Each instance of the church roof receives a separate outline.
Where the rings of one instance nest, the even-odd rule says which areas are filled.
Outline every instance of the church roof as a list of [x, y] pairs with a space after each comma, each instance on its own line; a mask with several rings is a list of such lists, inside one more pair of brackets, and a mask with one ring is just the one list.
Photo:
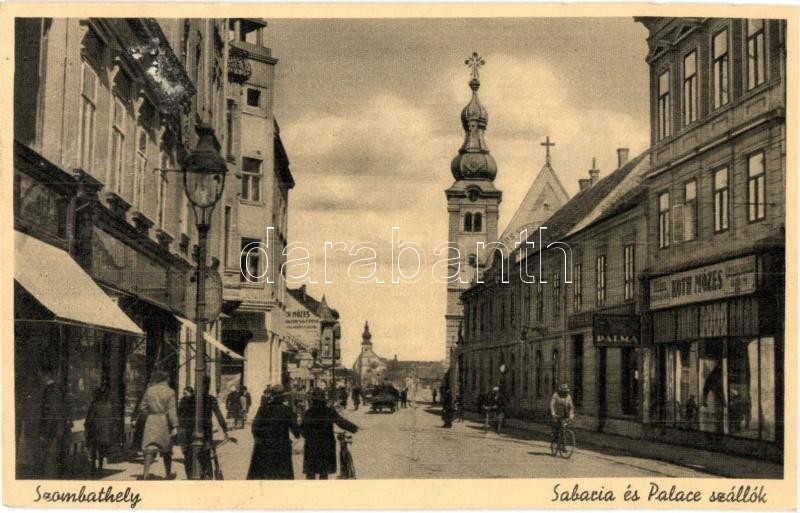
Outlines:
[[503, 232], [499, 240], [513, 248], [514, 242], [518, 241], [518, 235], [522, 230], [527, 228], [530, 234], [545, 222], [556, 210], [569, 201], [569, 196], [551, 165], [548, 158], [531, 185], [522, 201]]
[[326, 302], [324, 295], [321, 301], [314, 298], [306, 292], [306, 286], [304, 285], [296, 289], [287, 288], [287, 292], [296, 300], [308, 310], [318, 317], [322, 318], [329, 316], [333, 319], [339, 319], [339, 315], [338, 311], [329, 307]]

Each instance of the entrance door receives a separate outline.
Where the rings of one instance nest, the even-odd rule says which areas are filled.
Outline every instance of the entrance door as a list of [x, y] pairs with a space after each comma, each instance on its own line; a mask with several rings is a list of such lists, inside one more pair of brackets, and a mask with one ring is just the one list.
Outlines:
[[604, 347], [598, 347], [598, 394], [597, 398], [598, 404], [598, 410], [599, 428], [602, 429], [604, 425], [604, 421], [607, 416], [607, 397], [606, 390], [607, 374], [606, 370], [607, 364], [607, 349]]

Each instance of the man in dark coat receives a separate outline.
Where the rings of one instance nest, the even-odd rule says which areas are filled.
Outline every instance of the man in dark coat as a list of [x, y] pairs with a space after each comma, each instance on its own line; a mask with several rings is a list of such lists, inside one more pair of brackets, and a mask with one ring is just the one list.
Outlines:
[[442, 408], [441, 413], [442, 419], [444, 423], [443, 427], [448, 428], [452, 428], [453, 414], [453, 409], [452, 396], [449, 388], [444, 388], [442, 395]]
[[361, 399], [361, 388], [358, 386], [354, 386], [351, 393], [352, 395], [352, 399], [354, 406], [354, 410], [358, 410], [360, 405]]
[[247, 480], [276, 479], [294, 479], [294, 474], [292, 460], [292, 444], [289, 434], [293, 434], [296, 438], [300, 438], [300, 431], [292, 408], [284, 404], [286, 396], [281, 386], [271, 388], [271, 397], [263, 399], [261, 404], [253, 420], [252, 431], [254, 438], [254, 447], [247, 476]]
[[333, 427], [334, 424], [343, 429], [354, 433], [358, 431], [358, 427], [342, 417], [332, 408], [326, 405], [326, 398], [324, 390], [317, 388], [311, 393], [311, 406], [304, 414], [302, 424], [302, 434], [305, 440], [303, 472], [308, 479], [327, 479], [329, 473], [335, 473], [337, 468], [336, 443]]
[[183, 453], [184, 463], [187, 479], [191, 479], [193, 458], [192, 447], [194, 418], [195, 404], [195, 398], [194, 389], [190, 386], [185, 387], [177, 408], [179, 423], [179, 442]]
[[38, 376], [43, 385], [42, 392], [40, 424], [38, 433], [41, 445], [41, 457], [38, 477], [44, 479], [56, 479], [61, 477], [64, 455], [63, 441], [69, 429], [69, 425], [62, 388], [57, 384], [54, 378], [56, 373], [54, 368], [44, 364], [38, 371]]
[[90, 456], [92, 474], [96, 475], [98, 471], [103, 471], [104, 459], [110, 451], [112, 443], [114, 419], [111, 402], [108, 397], [108, 391], [104, 388], [99, 388], [94, 390], [93, 400], [88, 409], [84, 425], [85, 429], [85, 444]]
[[227, 396], [225, 401], [228, 419], [232, 419], [233, 429], [238, 429], [241, 416], [241, 410], [242, 408], [240, 391], [234, 386], [232, 386]]

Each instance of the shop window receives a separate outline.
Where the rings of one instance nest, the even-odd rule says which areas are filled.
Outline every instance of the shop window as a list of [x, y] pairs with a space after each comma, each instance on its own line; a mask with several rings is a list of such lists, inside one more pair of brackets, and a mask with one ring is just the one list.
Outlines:
[[769, 336], [759, 338], [733, 338], [728, 340], [728, 433], [734, 436], [775, 441], [775, 374], [774, 340]]
[[699, 344], [698, 355], [699, 359], [698, 366], [700, 382], [700, 404], [699, 427], [701, 431], [724, 433], [724, 426], [725, 408], [727, 401], [727, 396], [724, 386], [725, 380], [723, 362], [724, 339], [704, 339]]
[[713, 62], [713, 75], [712, 79], [713, 85], [713, 100], [715, 109], [727, 104], [729, 100], [729, 63], [728, 40], [728, 30], [724, 29], [715, 35], [712, 42]]
[[671, 347], [666, 351], [667, 371], [671, 375], [665, 380], [673, 385], [667, 388], [666, 399], [666, 419], [671, 425], [688, 429], [698, 429], [698, 424], [700, 409], [700, 403], [698, 385], [698, 375], [697, 342], [693, 343], [684, 343]]
[[763, 83], [766, 77], [765, 70], [766, 61], [765, 56], [765, 43], [764, 27], [765, 23], [763, 19], [751, 19], [747, 21], [747, 61], [748, 83], [748, 90], [752, 89]]
[[726, 167], [715, 171], [713, 175], [714, 197], [714, 228], [716, 233], [722, 232], [727, 230], [729, 226], [729, 211], [730, 207], [729, 202], [728, 168]]
[[766, 198], [765, 191], [765, 155], [762, 150], [749, 156], [748, 161], [748, 218], [751, 222], [765, 219]]
[[684, 126], [688, 125], [697, 120], [698, 110], [697, 52], [694, 50], [684, 57], [683, 66], [683, 122]]

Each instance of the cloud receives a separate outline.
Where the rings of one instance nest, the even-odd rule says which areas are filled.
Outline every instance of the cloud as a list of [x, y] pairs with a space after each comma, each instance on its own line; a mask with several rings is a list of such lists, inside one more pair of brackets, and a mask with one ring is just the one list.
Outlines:
[[[307, 110], [282, 123], [282, 136], [289, 151], [297, 184], [290, 197], [290, 240], [307, 242], [316, 248], [317, 275], [322, 273], [320, 255], [326, 241], [374, 242], [382, 248], [379, 273], [388, 283], [390, 275], [391, 226], [400, 226], [403, 239], [421, 243], [428, 253], [425, 279], [413, 286], [355, 284], [346, 279], [347, 266], [355, 258], [341, 253], [327, 262], [334, 285], [317, 284], [309, 287], [313, 294], [325, 293], [330, 304], [341, 312], [343, 325], [343, 353], [348, 366], [359, 352], [360, 336], [364, 320], [369, 319], [378, 353], [390, 358], [396, 352], [401, 359], [439, 359], [444, 357], [446, 287], [431, 280], [432, 248], [447, 239], [447, 212], [444, 191], [453, 182], [448, 165], [464, 140], [458, 115], [469, 99], [468, 77], [462, 65], [439, 69], [431, 91], [394, 92], [387, 89], [365, 90], [359, 106], [331, 111]], [[649, 121], [604, 108], [603, 98], [598, 97], [596, 108], [578, 108], [573, 96], [576, 84], [565, 81], [557, 64], [538, 58], [525, 59], [499, 53], [486, 56], [487, 64], [481, 75], [480, 99], [490, 113], [486, 141], [498, 164], [497, 187], [503, 191], [499, 227], [502, 231], [543, 164], [544, 152], [539, 144], [547, 134], [557, 143], [553, 151], [553, 166], [570, 195], [577, 191], [577, 179], [585, 176], [594, 156], [604, 175], [616, 168], [616, 147], [631, 147], [631, 157], [648, 146]]]

